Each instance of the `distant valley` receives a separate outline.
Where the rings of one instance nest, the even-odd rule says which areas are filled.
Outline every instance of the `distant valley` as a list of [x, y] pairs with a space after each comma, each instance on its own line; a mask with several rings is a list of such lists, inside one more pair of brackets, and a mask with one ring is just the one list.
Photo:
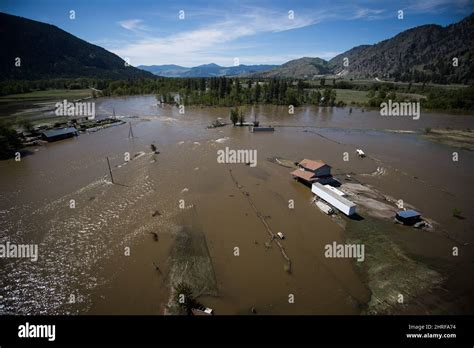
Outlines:
[[149, 66], [141, 65], [138, 68], [152, 73], [158, 76], [169, 77], [207, 77], [230, 76], [248, 75], [254, 73], [270, 70], [279, 66], [275, 65], [242, 65], [225, 67], [212, 63], [193, 67], [184, 67], [176, 65], [153, 65]]

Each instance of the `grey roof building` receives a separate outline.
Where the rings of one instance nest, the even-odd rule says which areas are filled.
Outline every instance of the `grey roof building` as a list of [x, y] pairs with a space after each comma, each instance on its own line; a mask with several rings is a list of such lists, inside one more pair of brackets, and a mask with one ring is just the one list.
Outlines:
[[41, 133], [43, 139], [48, 141], [49, 142], [55, 141], [72, 137], [77, 135], [78, 134], [78, 130], [74, 127], [67, 127], [63, 128], [57, 129], [52, 129], [44, 131]]

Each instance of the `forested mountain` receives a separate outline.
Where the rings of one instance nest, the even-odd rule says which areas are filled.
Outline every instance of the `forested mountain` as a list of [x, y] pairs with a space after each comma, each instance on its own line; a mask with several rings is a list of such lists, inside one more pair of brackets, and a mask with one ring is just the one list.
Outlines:
[[277, 77], [300, 78], [313, 78], [314, 76], [330, 74], [333, 72], [329, 66], [328, 62], [321, 58], [317, 58], [303, 57], [303, 58], [292, 60], [280, 66], [268, 71], [253, 74], [250, 76], [257, 77], [268, 78]]
[[[117, 79], [153, 77], [151, 73], [129, 66], [118, 56], [98, 46], [89, 43], [70, 34], [55, 26], [3, 13], [0, 13], [0, 79], [43, 79], [65, 77], [71, 78], [78, 77], [88, 77]], [[15, 66], [18, 61], [21, 66]]]
[[[474, 83], [474, 15], [472, 14], [459, 22], [445, 27], [437, 25], [424, 25], [404, 31], [394, 37], [373, 45], [363, 45], [355, 47], [335, 57], [328, 62], [319, 58], [303, 58], [290, 61], [268, 72], [252, 74], [255, 77], [306, 78], [310, 79], [322, 75], [336, 75], [342, 77], [392, 79], [405, 81], [447, 83]], [[458, 59], [458, 66], [453, 66], [454, 58]], [[344, 65], [344, 58], [347, 58], [348, 67]]]
[[[434, 25], [426, 25], [407, 30], [389, 39], [376, 44], [356, 47], [331, 59], [329, 63], [335, 74], [357, 78], [393, 78], [397, 80], [412, 81], [430, 81], [438, 83], [457, 82], [467, 83], [474, 82], [474, 15], [472, 14], [459, 22], [445, 27]], [[348, 58], [348, 67], [343, 66], [344, 58]], [[454, 58], [458, 58], [458, 66], [453, 66]]]

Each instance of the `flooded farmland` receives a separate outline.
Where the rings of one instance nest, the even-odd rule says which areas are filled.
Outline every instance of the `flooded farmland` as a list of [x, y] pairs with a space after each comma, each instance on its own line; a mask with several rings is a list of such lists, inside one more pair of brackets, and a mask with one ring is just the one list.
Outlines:
[[[474, 202], [470, 180], [474, 169], [474, 152], [423, 140], [416, 132], [428, 128], [474, 128], [473, 116], [421, 112], [421, 119], [382, 117], [375, 111], [343, 108], [303, 107], [290, 114], [285, 106], [257, 106], [246, 110], [248, 121], [257, 116], [260, 125], [275, 125], [274, 133], [251, 133], [247, 127], [228, 126], [212, 129], [206, 128], [220, 116], [227, 123], [229, 109], [190, 107], [182, 115], [176, 107], [156, 105], [155, 96], [97, 99], [96, 111], [99, 118], [115, 114], [132, 124], [133, 138], [128, 125], [123, 125], [34, 148], [21, 161], [9, 160], [0, 162], [0, 242], [39, 244], [38, 261], [7, 259], [0, 260], [0, 312], [6, 314], [167, 314], [172, 285], [183, 279], [193, 285], [200, 301], [219, 314], [278, 314], [441, 313], [451, 314], [473, 312], [473, 230]], [[414, 207], [433, 223], [433, 231], [418, 230], [360, 213], [361, 220], [351, 220], [339, 215], [335, 218], [322, 214], [311, 201], [311, 189], [291, 179], [290, 169], [268, 160], [275, 157], [296, 161], [306, 158], [322, 160], [332, 166], [333, 174], [342, 182], [361, 183]], [[357, 239], [366, 244], [367, 267], [352, 259], [331, 259], [324, 256], [325, 244]], [[256, 149], [258, 155], [257, 166], [217, 163], [217, 151], [226, 147], [233, 149]], [[281, 242], [291, 262], [291, 270], [287, 270], [280, 249], [270, 238], [264, 220], [273, 233], [283, 232], [286, 238]], [[402, 306], [393, 305], [392, 297], [400, 293], [406, 294]], [[404, 271], [414, 275], [411, 284], [403, 284]], [[354, 153], [360, 147], [369, 156], [360, 160]], [[456, 208], [462, 212], [463, 219], [454, 218], [452, 212]], [[387, 266], [385, 271], [375, 268], [373, 260]], [[109, 174], [107, 157], [111, 164], [114, 184]], [[153, 153], [149, 144], [154, 144], [160, 153]], [[459, 248], [459, 254], [453, 257], [453, 247]], [[453, 152], [457, 152], [459, 160], [453, 162]], [[371, 308], [373, 302], [385, 305]]]

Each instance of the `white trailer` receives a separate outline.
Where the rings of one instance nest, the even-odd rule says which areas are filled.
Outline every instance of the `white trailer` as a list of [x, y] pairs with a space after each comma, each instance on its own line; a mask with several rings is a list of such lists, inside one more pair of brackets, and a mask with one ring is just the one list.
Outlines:
[[356, 204], [341, 196], [324, 186], [319, 183], [312, 183], [312, 192], [320, 198], [339, 210], [340, 211], [349, 216], [356, 212]]
[[345, 192], [343, 192], [332, 186], [328, 184], [325, 184], [324, 187], [325, 187], [332, 191], [340, 196], [344, 197], [347, 196]]

